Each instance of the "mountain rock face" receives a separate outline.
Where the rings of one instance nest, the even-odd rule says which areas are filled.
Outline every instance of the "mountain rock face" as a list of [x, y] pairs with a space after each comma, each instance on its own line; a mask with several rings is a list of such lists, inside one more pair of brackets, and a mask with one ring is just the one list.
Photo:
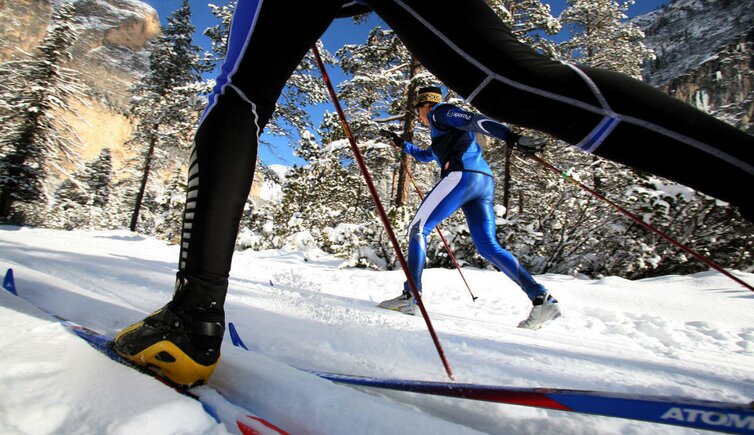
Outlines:
[[[73, 61], [65, 66], [79, 71], [85, 81], [92, 89], [92, 94], [98, 94], [120, 109], [126, 107], [128, 102], [128, 87], [148, 70], [149, 61], [148, 42], [159, 34], [160, 26], [156, 11], [145, 3], [133, 0], [75, 0], [79, 32], [77, 41], [72, 49]], [[23, 52], [32, 54], [46, 34], [52, 9], [60, 4], [61, 0], [0, 0], [0, 62], [21, 56]]]
[[[87, 160], [98, 154], [102, 148], [111, 148], [116, 164], [129, 153], [122, 146], [130, 136], [133, 126], [127, 116], [130, 86], [149, 70], [149, 43], [160, 33], [160, 25], [156, 11], [150, 6], [137, 0], [74, 0], [79, 26], [78, 39], [72, 49], [73, 60], [65, 66], [77, 70], [89, 89], [84, 105], [76, 104], [79, 113], [68, 117], [85, 146], [81, 156]], [[62, 0], [0, 0], [0, 62], [35, 54], [35, 50], [45, 37], [53, 8], [61, 4]]]
[[655, 50], [657, 58], [644, 66], [644, 80], [662, 89], [668, 93], [716, 116], [754, 135], [754, 2], [750, 0], [674, 0], [666, 6], [648, 14], [638, 17], [634, 21], [647, 34], [644, 43]]

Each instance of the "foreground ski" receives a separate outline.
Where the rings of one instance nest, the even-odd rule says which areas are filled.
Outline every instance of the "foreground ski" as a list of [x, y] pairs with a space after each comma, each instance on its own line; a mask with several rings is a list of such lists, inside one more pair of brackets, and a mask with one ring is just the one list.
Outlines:
[[[448, 382], [438, 382], [361, 376], [313, 371], [307, 371], [322, 378], [342, 384], [475, 400], [517, 405], [636, 420], [723, 432], [742, 434], [754, 434], [754, 402], [747, 404], [707, 401], [676, 397], [547, 388], [524, 388]], [[233, 324], [228, 324], [233, 345], [247, 349]]]
[[320, 372], [311, 372], [325, 379], [345, 384], [476, 400], [518, 405], [637, 420], [724, 432], [743, 434], [754, 434], [754, 404], [745, 404], [698, 400], [672, 397], [635, 394], [559, 389], [506, 387], [486, 385], [422, 381], [358, 376]]
[[[36, 308], [51, 316], [67, 329], [88, 343], [95, 349], [114, 361], [137, 370], [140, 372], [156, 379], [183, 395], [198, 401], [209, 415], [213, 417], [218, 423], [223, 423], [229, 431], [246, 435], [287, 435], [289, 434], [266, 420], [235, 405], [226, 399], [218, 392], [209, 386], [201, 386], [190, 389], [186, 389], [176, 385], [166, 378], [148, 368], [137, 365], [121, 357], [111, 346], [112, 338], [99, 332], [66, 319], [39, 307]], [[6, 290], [19, 297], [13, 277], [12, 269], [8, 269], [3, 285]]]

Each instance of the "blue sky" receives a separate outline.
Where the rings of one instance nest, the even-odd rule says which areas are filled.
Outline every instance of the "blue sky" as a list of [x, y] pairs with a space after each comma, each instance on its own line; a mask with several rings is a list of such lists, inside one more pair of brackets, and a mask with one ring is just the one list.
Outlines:
[[[364, 24], [356, 25], [349, 19], [336, 19], [321, 38], [328, 51], [334, 52], [344, 44], [355, 43], [360, 43], [364, 41], [370, 29], [378, 25], [389, 27], [375, 14], [371, 14], [369, 20]], [[209, 40], [201, 34], [204, 29], [217, 24], [217, 20], [211, 13], [208, 4], [222, 5], [227, 4], [228, 0], [191, 0], [192, 13], [197, 31], [195, 38], [195, 44], [205, 47], [209, 46]], [[260, 157], [265, 164], [278, 163], [288, 165], [298, 163], [281, 140], [281, 144], [276, 153], [260, 146]], [[162, 23], [165, 24], [165, 19], [175, 10], [181, 6], [182, 0], [142, 0], [149, 4], [156, 9]], [[635, 4], [630, 7], [628, 12], [631, 17], [652, 11], [670, 2], [670, 0], [636, 0]], [[550, 4], [553, 15], [558, 16], [566, 6], [566, 0], [545, 0], [544, 3]], [[343, 76], [331, 68], [329, 72], [332, 79], [336, 86]], [[317, 111], [332, 110], [329, 106]]]

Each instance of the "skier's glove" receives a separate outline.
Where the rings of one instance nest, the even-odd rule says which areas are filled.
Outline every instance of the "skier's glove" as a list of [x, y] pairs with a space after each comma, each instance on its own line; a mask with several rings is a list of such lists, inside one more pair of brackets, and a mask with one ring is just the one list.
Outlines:
[[506, 136], [506, 143], [510, 148], [518, 151], [526, 155], [532, 155], [543, 150], [545, 145], [545, 140], [540, 138], [529, 136], [522, 136], [511, 131], [509, 131]]
[[393, 142], [396, 147], [402, 150], [403, 146], [403, 139], [395, 133], [389, 130], [385, 129], [381, 129], [380, 134], [387, 139]]

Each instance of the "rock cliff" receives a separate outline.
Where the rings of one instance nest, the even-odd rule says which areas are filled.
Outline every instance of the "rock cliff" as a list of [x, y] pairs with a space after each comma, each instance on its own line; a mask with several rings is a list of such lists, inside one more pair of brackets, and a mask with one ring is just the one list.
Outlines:
[[658, 58], [645, 64], [644, 79], [672, 95], [714, 115], [750, 133], [754, 133], [754, 3], [750, 0], [674, 0], [663, 8], [635, 19], [646, 34], [645, 44], [654, 49]]
[[[126, 115], [128, 109], [129, 87], [149, 69], [149, 43], [160, 33], [160, 26], [156, 11], [150, 6], [142, 2], [133, 0], [74, 0], [79, 24], [78, 39], [72, 49], [73, 60], [65, 66], [78, 71], [89, 89], [85, 105], [76, 105], [79, 113], [68, 117], [85, 146], [81, 156], [86, 160], [97, 155], [102, 148], [111, 148], [116, 167], [122, 163], [128, 152], [123, 146], [130, 135], [133, 127]], [[27, 53], [32, 55], [45, 36], [53, 7], [60, 5], [60, 0], [0, 0], [0, 62], [23, 56]]]

